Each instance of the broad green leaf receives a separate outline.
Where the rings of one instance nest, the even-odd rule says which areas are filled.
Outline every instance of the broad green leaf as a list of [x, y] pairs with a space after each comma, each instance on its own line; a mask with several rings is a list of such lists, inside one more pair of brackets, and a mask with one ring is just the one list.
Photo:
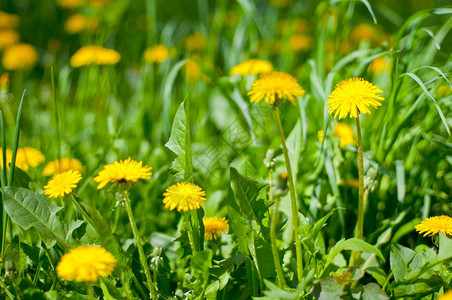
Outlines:
[[334, 278], [330, 277], [329, 277], [322, 280], [314, 285], [310, 292], [311, 294], [312, 295], [318, 299], [327, 300], [333, 300], [340, 299], [342, 295], [343, 291], [343, 287], [337, 283], [337, 282]]
[[16, 224], [24, 229], [35, 228], [48, 247], [52, 246], [58, 241], [68, 249], [72, 243], [70, 236], [69, 224], [60, 219], [56, 214], [60, 210], [48, 201], [44, 196], [24, 188], [8, 187], [3, 187], [1, 190], [6, 211], [11, 218]]
[[100, 286], [102, 290], [104, 295], [104, 299], [109, 300], [116, 300], [125, 299], [122, 294], [120, 288], [116, 287], [113, 279], [109, 278], [101, 278], [100, 282]]
[[390, 265], [393, 272], [394, 278], [397, 281], [404, 281], [409, 271], [408, 265], [412, 260], [416, 254], [416, 252], [410, 249], [397, 244], [395, 244], [391, 247], [390, 254]]
[[362, 294], [362, 300], [385, 300], [389, 299], [389, 298], [386, 293], [383, 292], [380, 286], [374, 283], [369, 283], [364, 286]]
[[248, 248], [249, 240], [248, 234], [251, 229], [248, 223], [244, 218], [242, 212], [241, 214], [240, 209], [234, 199], [233, 193], [230, 187], [226, 199], [228, 215], [229, 229], [229, 233], [236, 237], [237, 241], [237, 245], [240, 253], [247, 255], [249, 254]]
[[269, 240], [269, 229], [262, 224], [262, 222], [268, 210], [263, 199], [259, 197], [261, 190], [265, 188], [267, 184], [260, 183], [248, 177], [241, 175], [235, 168], [231, 167], [230, 169], [231, 185], [236, 200], [242, 212], [249, 221], [255, 220], [259, 225], [267, 240]]
[[298, 291], [291, 292], [280, 289], [279, 287], [272, 282], [268, 280], [264, 279], [264, 282], [268, 289], [268, 290], [264, 291], [264, 293], [268, 298], [266, 299], [271, 299], [290, 300], [295, 300], [299, 299]]
[[194, 290], [197, 295], [202, 298], [203, 296], [202, 294], [205, 289], [208, 282], [209, 276], [209, 269], [212, 265], [213, 251], [210, 249], [199, 251], [194, 253], [191, 258], [191, 272], [193, 276], [196, 280]]
[[164, 145], [176, 155], [176, 159], [172, 162], [171, 169], [178, 180], [191, 181], [193, 177], [192, 150], [191, 152], [191, 139], [189, 115], [188, 107], [190, 103], [186, 100], [181, 103], [176, 113], [173, 124], [169, 141]]
[[334, 257], [344, 250], [351, 250], [364, 252], [371, 253], [375, 254], [384, 261], [385, 261], [384, 257], [379, 249], [372, 245], [362, 240], [356, 238], [352, 238], [347, 240], [342, 239], [335, 244], [327, 256], [325, 265], [324, 270], [328, 267], [329, 264], [333, 261]]
[[452, 258], [452, 238], [447, 237], [447, 236], [440, 232], [439, 235], [439, 245], [438, 258], [441, 259], [445, 259]]
[[254, 246], [255, 248], [257, 264], [258, 264], [260, 273], [262, 278], [275, 277], [276, 275], [276, 271], [271, 248], [270, 244], [261, 238], [256, 237]]

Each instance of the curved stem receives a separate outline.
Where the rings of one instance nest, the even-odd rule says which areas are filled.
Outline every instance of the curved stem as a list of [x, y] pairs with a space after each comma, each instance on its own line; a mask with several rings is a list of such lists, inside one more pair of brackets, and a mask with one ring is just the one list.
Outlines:
[[[362, 138], [359, 118], [359, 114], [356, 119], [357, 140], [358, 152], [358, 159], [359, 181], [359, 185], [358, 214], [357, 225], [355, 233], [355, 237], [359, 239], [363, 238], [364, 209], [364, 180], [363, 159], [363, 155]], [[351, 258], [351, 265], [354, 266], [359, 258], [360, 256], [360, 252], [353, 251]]]
[[278, 282], [280, 289], [284, 289], [287, 285], [285, 281], [282, 269], [277, 246], [276, 241], [276, 228], [278, 220], [279, 210], [279, 206], [280, 198], [276, 196], [274, 210], [272, 215], [270, 236], [272, 252], [278, 278]]
[[123, 191], [124, 199], [124, 204], [129, 220], [136, 243], [139, 254], [140, 261], [143, 267], [148, 285], [150, 291], [151, 299], [157, 299], [156, 287], [152, 279], [149, 267], [144, 252], [142, 244], [136, 224], [132, 210], [131, 206], [131, 202], [127, 191]]
[[299, 222], [296, 196], [295, 192], [293, 176], [288, 153], [288, 149], [287, 149], [283, 130], [277, 106], [273, 108], [274, 112], [275, 118], [279, 133], [286, 166], [287, 171], [288, 175], [288, 181], [290, 198], [291, 202], [292, 222], [292, 229], [294, 237], [295, 245], [296, 249], [297, 267], [297, 273], [298, 281], [301, 282], [303, 275], [303, 265], [301, 244], [299, 239], [298, 232], [298, 224]]
[[94, 293], [93, 285], [92, 282], [88, 282], [86, 283], [87, 287], [87, 293], [90, 300], [92, 300], [96, 299]]

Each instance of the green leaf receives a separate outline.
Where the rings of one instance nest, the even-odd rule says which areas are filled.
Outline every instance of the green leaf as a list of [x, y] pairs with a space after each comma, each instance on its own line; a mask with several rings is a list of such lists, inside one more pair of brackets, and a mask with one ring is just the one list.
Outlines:
[[213, 251], [210, 249], [199, 251], [194, 253], [191, 258], [191, 270], [193, 277], [198, 279], [198, 284], [194, 283], [196, 284], [195, 290], [202, 290], [198, 288], [206, 286], [208, 282], [209, 274], [209, 269], [212, 265]]
[[38, 232], [42, 239], [48, 247], [52, 247], [57, 241], [67, 248], [70, 248], [71, 241], [70, 234], [69, 225], [60, 219], [56, 214], [60, 209], [52, 204], [43, 196], [25, 188], [7, 187], [3, 187], [1, 190], [3, 196], [4, 206], [7, 213], [16, 224], [24, 229], [35, 228]]
[[394, 278], [397, 281], [403, 281], [406, 277], [410, 270], [409, 271], [408, 265], [412, 260], [416, 254], [416, 252], [406, 247], [396, 244], [391, 247], [390, 254], [390, 265], [393, 272]]
[[251, 178], [241, 175], [235, 168], [230, 167], [231, 186], [241, 211], [249, 221], [255, 220], [259, 225], [267, 240], [269, 240], [269, 229], [262, 224], [262, 221], [268, 211], [267, 207], [265, 204], [264, 200], [259, 197], [261, 192], [266, 186], [266, 184], [257, 182]]
[[237, 241], [237, 245], [240, 253], [247, 255], [249, 254], [248, 248], [249, 240], [248, 234], [251, 229], [248, 223], [244, 218], [242, 212], [241, 214], [240, 209], [234, 199], [233, 193], [231, 188], [229, 188], [227, 198], [226, 196], [227, 210], [228, 219], [230, 230], [229, 228], [229, 233], [236, 237]]
[[328, 266], [333, 261], [334, 257], [344, 250], [351, 250], [364, 252], [371, 253], [375, 254], [384, 261], [385, 261], [384, 257], [379, 249], [372, 245], [362, 240], [356, 238], [352, 238], [347, 240], [342, 239], [335, 244], [327, 256], [326, 262], [324, 267], [324, 271]]
[[362, 298], [364, 300], [385, 300], [389, 299], [389, 298], [386, 293], [383, 292], [380, 286], [375, 283], [370, 283], [366, 285], [363, 287]]
[[277, 285], [268, 280], [264, 279], [264, 282], [268, 289], [268, 290], [264, 291], [264, 294], [268, 297], [270, 297], [266, 299], [271, 299], [290, 300], [295, 300], [299, 299], [298, 291], [294, 292], [291, 292], [280, 289]]
[[445, 259], [452, 258], [452, 250], [451, 252], [452, 246], [452, 238], [447, 237], [447, 236], [440, 232], [439, 235], [439, 244], [438, 259]]
[[176, 159], [172, 162], [171, 169], [178, 180], [191, 181], [193, 177], [193, 166], [192, 161], [191, 140], [189, 114], [188, 108], [189, 106], [188, 101], [184, 100], [180, 105], [176, 113], [173, 124], [169, 141], [164, 145], [176, 155]]
[[122, 294], [121, 290], [115, 286], [115, 283], [113, 279], [109, 278], [101, 278], [100, 282], [100, 286], [102, 290], [104, 295], [104, 299], [108, 300], [125, 299]]
[[255, 248], [256, 258], [260, 273], [262, 278], [275, 277], [276, 275], [276, 271], [271, 248], [270, 244], [261, 238], [257, 236], [255, 240]]
[[333, 300], [340, 299], [343, 291], [343, 287], [337, 283], [337, 282], [334, 278], [330, 277], [329, 277], [322, 280], [314, 285], [310, 292], [312, 295], [318, 299], [327, 300]]

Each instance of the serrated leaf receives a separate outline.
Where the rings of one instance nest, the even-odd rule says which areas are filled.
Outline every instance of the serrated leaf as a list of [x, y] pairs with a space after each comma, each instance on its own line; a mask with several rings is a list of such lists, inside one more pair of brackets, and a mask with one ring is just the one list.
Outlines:
[[35, 228], [44, 242], [50, 249], [57, 241], [67, 248], [70, 248], [70, 244], [73, 244], [69, 232], [69, 225], [58, 217], [55, 213], [61, 209], [53, 205], [43, 196], [25, 188], [9, 187], [3, 187], [1, 190], [3, 196], [4, 206], [7, 213], [16, 224], [24, 229]]
[[363, 289], [362, 298], [364, 300], [385, 300], [389, 299], [389, 298], [386, 293], [383, 292], [380, 286], [374, 283], [370, 283], [366, 285], [365, 285]]
[[179, 106], [174, 119], [169, 140], [165, 145], [165, 146], [177, 155], [171, 166], [171, 170], [178, 179], [179, 180], [190, 181], [193, 176], [193, 168], [192, 159], [190, 126], [188, 108], [188, 102], [183, 101]]
[[100, 282], [100, 286], [102, 290], [104, 295], [104, 299], [109, 300], [118, 300], [125, 299], [122, 294], [121, 290], [115, 286], [113, 279], [109, 278], [101, 278]]

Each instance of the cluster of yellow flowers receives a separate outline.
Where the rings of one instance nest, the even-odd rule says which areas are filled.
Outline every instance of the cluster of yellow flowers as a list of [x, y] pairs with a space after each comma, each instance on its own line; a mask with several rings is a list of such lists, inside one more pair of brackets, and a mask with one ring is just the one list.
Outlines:
[[122, 56], [115, 50], [93, 45], [89, 45], [83, 47], [76, 51], [76, 52], [70, 59], [70, 65], [75, 68], [91, 65], [93, 64], [98, 65], [112, 65], [118, 63]]

